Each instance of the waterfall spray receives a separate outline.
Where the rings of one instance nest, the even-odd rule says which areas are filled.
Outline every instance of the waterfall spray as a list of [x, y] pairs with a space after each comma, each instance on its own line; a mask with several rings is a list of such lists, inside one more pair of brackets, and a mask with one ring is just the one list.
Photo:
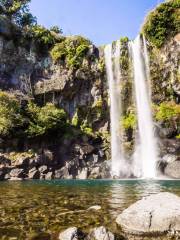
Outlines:
[[[141, 39], [139, 35], [135, 40], [135, 41], [131, 43], [132, 49], [133, 66], [134, 72], [134, 77], [135, 91], [137, 110], [138, 125], [139, 135], [139, 143], [137, 143], [136, 150], [139, 150], [139, 154], [136, 154], [135, 164], [141, 164], [140, 168], [141, 170], [140, 175], [144, 178], [156, 178], [156, 164], [157, 160], [156, 147], [156, 143], [155, 138], [153, 135], [153, 124], [150, 104], [150, 100], [148, 90], [148, 74], [149, 70], [146, 69], [147, 65], [147, 57], [149, 56], [144, 57], [141, 44]], [[138, 176], [140, 174], [134, 173]]]
[[109, 85], [110, 102], [110, 106], [111, 128], [111, 149], [112, 169], [112, 176], [125, 177], [127, 176], [129, 170], [128, 169], [127, 164], [124, 157], [122, 143], [122, 133], [120, 125], [122, 112], [121, 111], [121, 81], [120, 60], [120, 41], [117, 41], [115, 47], [115, 51], [113, 56], [113, 53], [112, 44], [106, 46], [104, 51], [105, 57], [106, 68]]

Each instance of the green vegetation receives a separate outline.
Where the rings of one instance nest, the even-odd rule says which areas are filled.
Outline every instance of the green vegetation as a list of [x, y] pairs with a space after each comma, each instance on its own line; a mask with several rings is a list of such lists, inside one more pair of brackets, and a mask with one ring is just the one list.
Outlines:
[[59, 109], [54, 106], [53, 104], [49, 103], [48, 103], [43, 107], [41, 108], [36, 105], [32, 102], [31, 102], [28, 104], [27, 111], [30, 121], [30, 123], [28, 128], [27, 131], [26, 131], [29, 137], [33, 137], [43, 135], [49, 132], [50, 131], [58, 129], [62, 129], [65, 125], [67, 120], [67, 117], [65, 112], [63, 109]]
[[180, 134], [179, 134], [175, 137], [178, 139], [180, 139]]
[[24, 27], [36, 24], [36, 19], [29, 11], [28, 2], [29, 4], [30, 0], [12, 0], [14, 1], [8, 0], [0, 0], [0, 14], [5, 16], [10, 20], [11, 20], [21, 27]]
[[180, 105], [176, 104], [173, 102], [165, 102], [161, 103], [157, 108], [156, 106], [156, 114], [155, 116], [157, 120], [162, 121], [167, 121], [177, 117], [180, 119]]
[[60, 60], [65, 61], [68, 67], [72, 69], [76, 69], [82, 66], [84, 56], [85, 58], [89, 49], [90, 43], [91, 45], [90, 41], [80, 36], [76, 36], [74, 37], [70, 37], [66, 38], [63, 42], [59, 43], [56, 44], [52, 49], [50, 53], [51, 53], [52, 59], [56, 62]]
[[129, 38], [127, 37], [121, 37], [120, 39], [120, 43], [121, 45], [125, 45], [129, 42]]
[[46, 48], [47, 49], [51, 48], [56, 42], [56, 39], [51, 32], [51, 31], [42, 26], [38, 25], [33, 26], [30, 30], [30, 34], [31, 34], [33, 39], [40, 49]]
[[58, 34], [62, 34], [63, 32], [61, 28], [58, 27], [60, 26], [52, 26], [50, 29], [50, 31], [54, 32]]
[[124, 74], [125, 72], [126, 74], [129, 69], [129, 57], [128, 42], [129, 41], [128, 37], [123, 37], [120, 39], [121, 49], [120, 64], [121, 68], [124, 72]]
[[20, 104], [16, 98], [11, 94], [6, 93], [1, 91], [0, 94], [0, 135], [5, 136], [11, 134], [14, 129], [23, 125], [23, 118], [21, 114], [20, 105]]
[[175, 0], [171, 1], [168, 1], [160, 5], [154, 10], [149, 14], [143, 27], [142, 31], [145, 36], [152, 44], [158, 48], [162, 47], [166, 40], [174, 36], [179, 32], [180, 32], [180, 0]]
[[134, 129], [134, 128], [136, 125], [137, 121], [136, 116], [135, 114], [131, 112], [132, 113], [130, 113], [123, 117], [122, 122], [122, 124], [123, 128], [127, 130], [128, 129]]

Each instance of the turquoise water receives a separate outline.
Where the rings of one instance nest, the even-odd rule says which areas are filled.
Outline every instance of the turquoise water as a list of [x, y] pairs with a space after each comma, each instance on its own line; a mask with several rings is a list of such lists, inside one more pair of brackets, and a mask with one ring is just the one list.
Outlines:
[[[102, 225], [106, 226], [111, 230], [116, 232], [115, 217], [131, 204], [145, 196], [156, 193], [166, 191], [174, 193], [180, 196], [180, 181], [168, 180], [147, 181], [143, 180], [69, 180], [61, 180], [57, 181], [36, 181], [14, 182], [0, 182], [0, 239], [6, 240], [25, 239], [57, 239], [59, 232], [71, 226], [81, 227], [85, 231], [87, 231], [91, 228]], [[94, 205], [99, 205], [103, 208], [99, 211], [88, 211], [87, 209]], [[46, 232], [46, 236], [41, 234]]]

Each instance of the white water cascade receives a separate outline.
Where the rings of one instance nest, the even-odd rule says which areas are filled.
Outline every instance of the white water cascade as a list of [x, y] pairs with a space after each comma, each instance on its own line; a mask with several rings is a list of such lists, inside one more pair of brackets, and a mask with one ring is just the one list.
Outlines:
[[123, 154], [121, 130], [120, 130], [121, 108], [121, 80], [120, 61], [119, 63], [120, 55], [120, 43], [121, 42], [117, 41], [115, 47], [115, 51], [113, 55], [113, 51], [112, 44], [107, 45], [104, 50], [107, 75], [109, 84], [110, 103], [110, 107], [111, 129], [111, 152], [112, 166], [111, 170], [112, 172], [112, 176], [114, 176], [125, 177], [127, 173], [128, 168]]
[[[153, 124], [151, 111], [150, 100], [150, 93], [147, 91], [151, 88], [148, 87], [149, 79], [149, 65], [147, 51], [146, 46], [144, 50], [143, 48], [140, 36], [138, 36], [131, 44], [132, 56], [133, 60], [134, 78], [135, 91], [137, 112], [138, 126], [138, 137], [139, 135], [138, 143], [136, 143], [136, 152], [134, 162], [135, 169], [136, 169], [134, 174], [139, 177], [148, 178], [156, 178], [156, 165], [157, 157], [156, 144], [156, 140], [153, 133]], [[139, 173], [138, 174], [137, 169], [140, 169]]]

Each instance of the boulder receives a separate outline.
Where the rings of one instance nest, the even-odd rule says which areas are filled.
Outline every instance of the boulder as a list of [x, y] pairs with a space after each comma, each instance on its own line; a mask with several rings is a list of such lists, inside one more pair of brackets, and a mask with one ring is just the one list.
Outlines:
[[85, 236], [78, 228], [74, 227], [71, 227], [69, 228], [61, 233], [60, 232], [59, 239], [60, 240], [83, 240]]
[[0, 168], [5, 167], [7, 167], [11, 165], [11, 160], [7, 158], [2, 154], [0, 152]]
[[53, 173], [52, 172], [48, 172], [45, 176], [45, 179], [48, 180], [49, 180], [53, 179]]
[[89, 233], [89, 234], [87, 238], [87, 240], [93, 240], [91, 239], [96, 240], [115, 240], [115, 236], [103, 226], [95, 228]]
[[48, 167], [45, 165], [43, 165], [38, 168], [38, 169], [40, 173], [44, 174], [48, 173]]
[[40, 174], [39, 170], [38, 170], [34, 167], [35, 168], [30, 169], [28, 176], [29, 179], [39, 179], [40, 178]]
[[160, 193], [152, 195], [145, 197], [141, 200], [138, 201], [125, 210], [117, 217], [116, 222], [121, 228], [122, 231], [127, 234], [137, 235], [144, 236], [152, 236], [165, 235], [168, 233], [173, 233], [180, 234], [180, 197], [170, 193], [164, 192], [165, 193]]
[[66, 167], [62, 167], [61, 169], [55, 171], [55, 179], [66, 179], [70, 178], [70, 176], [68, 168], [65, 166]]
[[16, 169], [12, 169], [10, 172], [10, 177], [13, 178], [24, 178], [25, 176], [24, 169], [14, 168]]
[[164, 171], [165, 175], [166, 175], [172, 178], [180, 179], [180, 161], [172, 161], [174, 162], [169, 162], [165, 168]]
[[86, 168], [82, 169], [82, 170], [77, 177], [77, 178], [82, 180], [87, 179], [88, 175], [88, 170], [89, 169]]

